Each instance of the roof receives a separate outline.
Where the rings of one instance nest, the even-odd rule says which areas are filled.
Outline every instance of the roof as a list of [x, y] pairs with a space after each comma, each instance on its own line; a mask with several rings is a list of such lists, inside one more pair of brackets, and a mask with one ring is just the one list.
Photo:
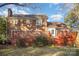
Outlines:
[[29, 14], [31, 15], [21, 14], [15, 14], [10, 17], [25, 17], [23, 18], [32, 17], [33, 18], [39, 16], [40, 17], [47, 18], [47, 16], [45, 15], [40, 14], [42, 15], [38, 14], [40, 15]]
[[49, 28], [66, 28], [67, 27], [64, 23], [58, 22], [48, 22], [47, 25]]
[[48, 17], [45, 15], [32, 15], [31, 13], [31, 15], [19, 14], [15, 14], [10, 17], [8, 18], [14, 18], [12, 17], [20, 19], [26, 18], [25, 19], [27, 18], [28, 20], [28, 18], [34, 20], [41, 18], [44, 18], [41, 20], [45, 20], [46, 18], [46, 21]]

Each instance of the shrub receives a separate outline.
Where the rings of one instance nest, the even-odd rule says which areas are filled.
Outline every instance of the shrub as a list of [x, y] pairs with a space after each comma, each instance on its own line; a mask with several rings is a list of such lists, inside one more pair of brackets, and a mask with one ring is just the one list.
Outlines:
[[25, 39], [21, 38], [20, 38], [16, 40], [16, 46], [19, 47], [26, 47]]
[[0, 34], [0, 44], [5, 44], [6, 39], [7, 40], [5, 36], [6, 35]]
[[6, 18], [4, 17], [0, 17], [0, 42], [1, 44], [5, 44], [6, 36]]
[[46, 46], [48, 43], [47, 38], [43, 36], [40, 36], [36, 37], [35, 45], [36, 44], [38, 46]]

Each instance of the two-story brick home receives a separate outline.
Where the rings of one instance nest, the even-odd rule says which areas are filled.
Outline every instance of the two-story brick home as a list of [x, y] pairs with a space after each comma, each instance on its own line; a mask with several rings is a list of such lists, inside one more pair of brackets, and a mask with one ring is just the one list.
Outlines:
[[[17, 37], [23, 36], [22, 35], [26, 37], [27, 35], [25, 34], [29, 34], [26, 32], [32, 32], [39, 31], [43, 31], [43, 32], [47, 31], [47, 16], [45, 15], [31, 15], [17, 14], [13, 14], [12, 10], [10, 9], [8, 9], [8, 13], [7, 22], [7, 27], [8, 39], [12, 40], [17, 39]], [[16, 33], [17, 33], [17, 34], [16, 35]], [[19, 33], [19, 34], [18, 35], [18, 33]]]

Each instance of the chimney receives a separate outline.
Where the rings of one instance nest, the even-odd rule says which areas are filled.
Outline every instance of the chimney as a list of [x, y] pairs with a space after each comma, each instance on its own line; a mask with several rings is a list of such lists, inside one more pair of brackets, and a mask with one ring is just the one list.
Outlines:
[[8, 17], [12, 17], [12, 11], [9, 7], [8, 10]]

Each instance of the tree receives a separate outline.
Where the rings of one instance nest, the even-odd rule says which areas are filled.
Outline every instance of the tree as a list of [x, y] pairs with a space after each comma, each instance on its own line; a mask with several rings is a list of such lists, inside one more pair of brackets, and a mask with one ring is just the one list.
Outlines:
[[70, 10], [68, 14], [65, 18], [65, 22], [68, 26], [69, 27], [72, 29], [77, 28], [75, 29], [79, 29], [79, 4], [73, 4], [76, 6], [74, 8]]
[[0, 40], [7, 38], [6, 37], [6, 22], [5, 17], [3, 18], [4, 17], [0, 17]]
[[24, 7], [30, 7], [30, 8], [39, 10], [42, 9], [38, 6], [34, 5], [31, 3], [0, 3], [0, 8], [8, 5], [14, 5]]

